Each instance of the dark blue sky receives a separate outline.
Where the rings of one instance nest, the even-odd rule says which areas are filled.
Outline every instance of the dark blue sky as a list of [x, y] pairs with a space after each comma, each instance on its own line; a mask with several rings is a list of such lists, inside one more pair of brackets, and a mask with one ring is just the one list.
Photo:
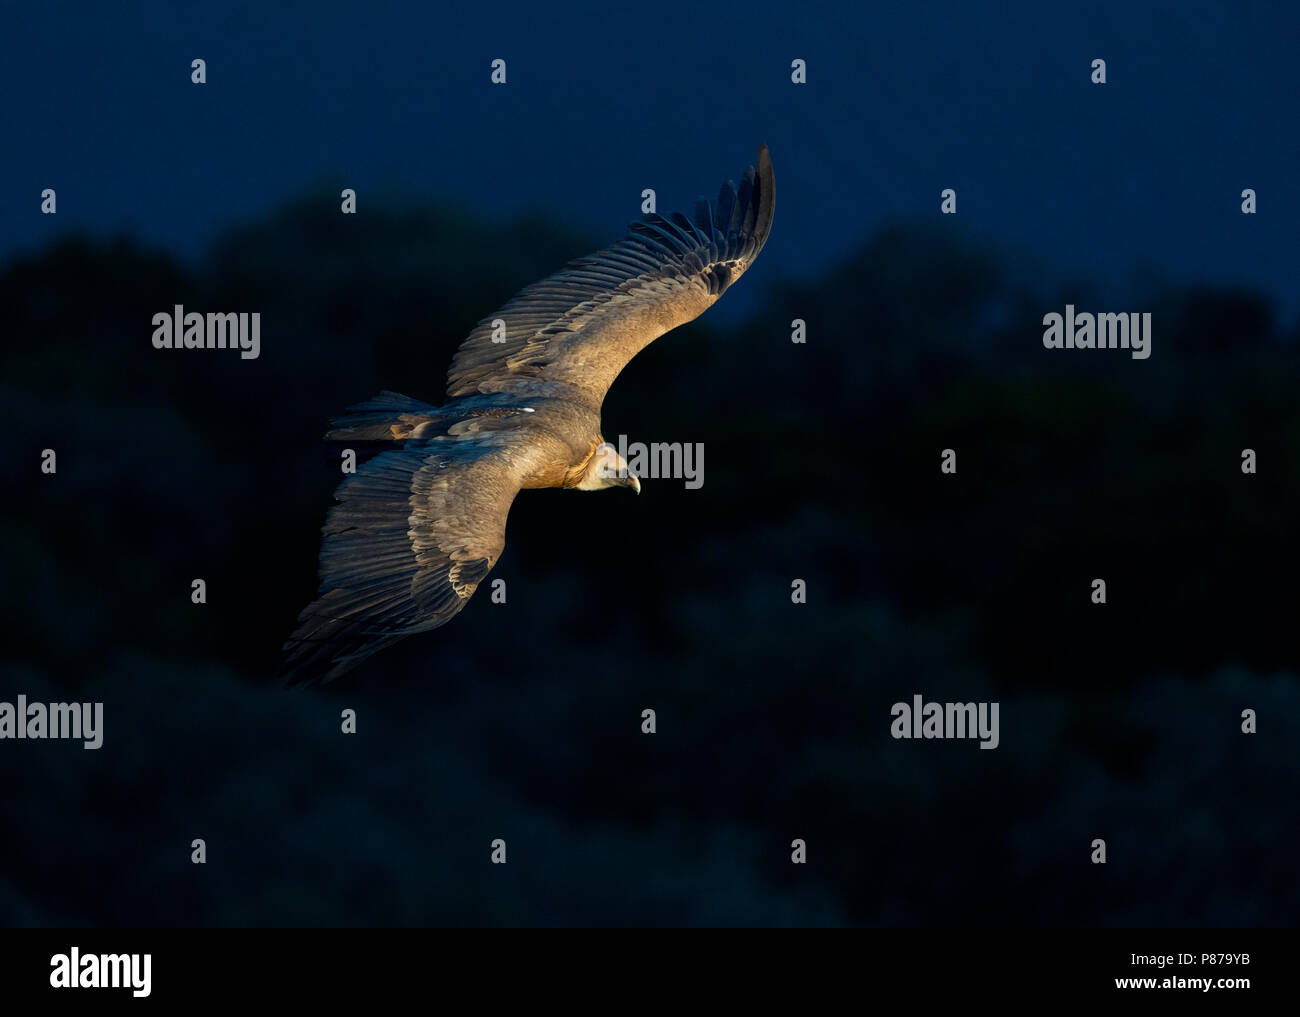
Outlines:
[[[567, 215], [596, 236], [613, 240], [637, 213], [641, 188], [656, 187], [662, 210], [680, 206], [744, 168], [762, 139], [772, 146], [778, 182], [777, 223], [765, 258], [785, 272], [812, 273], [859, 242], [865, 232], [895, 214], [937, 215], [941, 188], [957, 188], [961, 224], [1047, 265], [1117, 279], [1141, 263], [1178, 278], [1251, 283], [1273, 294], [1288, 317], [1296, 313], [1300, 68], [1300, 7], [1266, 3], [890, 4], [746, 3], [724, 7], [676, 3], [563, 5], [505, 0], [474, 4], [182, 4], [160, 1], [117, 5], [46, 4], [7, 14], [0, 73], [5, 102], [5, 157], [0, 167], [0, 258], [73, 230], [126, 231], [194, 255], [220, 228], [263, 213], [315, 183], [342, 181], [358, 190], [362, 206], [385, 191], [460, 202], [496, 218], [535, 206]], [[43, 187], [58, 191], [58, 217], [37, 213]], [[1239, 192], [1258, 190], [1260, 215], [1241, 216]], [[489, 61], [508, 60], [508, 85], [489, 84]], [[790, 84], [790, 60], [807, 59], [809, 84]], [[1108, 85], [1088, 82], [1093, 57], [1108, 61]], [[208, 84], [190, 84], [190, 60], [207, 60]]]

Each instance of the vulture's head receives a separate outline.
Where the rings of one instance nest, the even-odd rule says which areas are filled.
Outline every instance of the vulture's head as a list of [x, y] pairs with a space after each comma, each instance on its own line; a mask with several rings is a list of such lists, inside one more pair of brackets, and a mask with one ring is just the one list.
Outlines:
[[581, 490], [599, 490], [612, 487], [627, 487], [639, 494], [640, 490], [639, 479], [631, 471], [626, 461], [612, 444], [605, 442], [597, 447], [577, 488]]

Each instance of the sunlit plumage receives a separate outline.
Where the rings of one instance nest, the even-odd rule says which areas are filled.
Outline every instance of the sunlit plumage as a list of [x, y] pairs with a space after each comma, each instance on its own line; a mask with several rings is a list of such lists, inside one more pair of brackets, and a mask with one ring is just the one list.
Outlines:
[[381, 440], [394, 444], [341, 483], [323, 532], [319, 597], [301, 613], [298, 626], [285, 646], [287, 672], [293, 681], [332, 680], [403, 636], [439, 628], [459, 612], [503, 552], [507, 514], [520, 489], [553, 487], [591, 490], [614, 486], [640, 487], [601, 435], [600, 416], [605, 393], [626, 364], [656, 337], [699, 316], [743, 274], [764, 246], [773, 221], [774, 177], [766, 145], [737, 187], [728, 180], [715, 203], [698, 200], [693, 216], [652, 214], [631, 225], [623, 240], [523, 289], [499, 311], [481, 320], [458, 350], [448, 371], [447, 404], [435, 407], [389, 391], [336, 419], [327, 437], [342, 441]]

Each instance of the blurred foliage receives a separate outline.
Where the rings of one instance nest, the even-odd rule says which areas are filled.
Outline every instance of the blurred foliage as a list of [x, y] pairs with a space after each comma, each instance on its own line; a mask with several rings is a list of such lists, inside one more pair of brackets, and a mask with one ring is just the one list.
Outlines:
[[[540, 217], [495, 226], [450, 208], [398, 206], [345, 218], [324, 192], [221, 238], [203, 264], [187, 267], [130, 242], [65, 242], [0, 274], [9, 335], [2, 358], [5, 475], [3, 611], [11, 626], [0, 696], [105, 701], [106, 745], [1, 744], [0, 921], [10, 924], [1289, 924], [1300, 905], [1294, 862], [1300, 782], [1294, 654], [1300, 430], [1296, 338], [1252, 292], [1162, 284], [1141, 308], [1086, 281], [1042, 282], [1044, 270], [933, 225], [898, 223], [813, 280], [779, 282], [758, 265], [738, 286], [763, 289], [761, 311], [733, 329], [704, 318], [651, 345], [619, 380], [604, 407], [606, 437], [705, 443], [705, 487], [650, 479], [642, 497], [528, 491], [516, 502], [497, 576], [507, 580], [507, 606], [480, 595], [451, 626], [379, 656], [336, 688], [287, 693], [272, 682], [280, 643], [314, 590], [319, 528], [338, 477], [337, 450], [320, 441], [328, 416], [387, 387], [436, 403], [459, 339], [519, 288], [600, 245]], [[890, 704], [912, 697], [1001, 701], [1001, 748], [889, 738]], [[262, 356], [152, 350], [150, 317], [178, 302], [193, 310], [262, 312]], [[1154, 355], [1042, 349], [1040, 319], [1069, 301], [1083, 310], [1152, 310]], [[510, 844], [506, 869], [487, 864], [492, 837]], [[337, 733], [343, 706], [359, 710], [359, 734]], [[1093, 837], [1108, 839], [1110, 864], [1087, 863]], [[191, 838], [208, 839], [209, 865], [189, 864]], [[57, 476], [38, 474], [40, 449], [58, 450]], [[1244, 707], [1260, 711], [1259, 735], [1238, 733]], [[808, 840], [809, 865], [789, 864], [792, 838]], [[790, 604], [791, 578], [808, 580], [808, 606]], [[191, 578], [208, 580], [209, 604], [190, 604]], [[791, 319], [809, 321], [808, 345], [790, 344]], [[643, 708], [658, 710], [658, 735], [638, 733]], [[940, 475], [941, 449], [957, 449], [959, 473]], [[1088, 602], [1096, 576], [1108, 580], [1109, 604]], [[1244, 447], [1258, 451], [1260, 474], [1241, 475]]]

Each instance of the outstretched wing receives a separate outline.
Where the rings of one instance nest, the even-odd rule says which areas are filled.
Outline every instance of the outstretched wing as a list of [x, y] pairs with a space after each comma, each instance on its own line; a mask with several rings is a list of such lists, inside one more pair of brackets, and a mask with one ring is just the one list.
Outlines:
[[[666, 218], [655, 213], [630, 226], [628, 235], [610, 248], [578, 260], [546, 280], [526, 287], [501, 309], [478, 324], [453, 358], [448, 377], [448, 395], [455, 397], [478, 393], [526, 390], [533, 378], [573, 385], [592, 406], [599, 408], [610, 385], [627, 363], [653, 339], [701, 314], [752, 264], [767, 239], [773, 219], [774, 179], [768, 151], [764, 145], [737, 189], [730, 181], [723, 185], [716, 204], [698, 200], [693, 218], [677, 212]], [[504, 323], [504, 343], [501, 338], [497, 319]]]
[[507, 514], [529, 468], [529, 437], [525, 431], [500, 430], [424, 442], [409, 442], [404, 448], [377, 455], [341, 484], [324, 528], [319, 597], [299, 615], [299, 624], [287, 643], [285, 668], [291, 683], [331, 680], [402, 637], [442, 626], [459, 612], [503, 551]]

